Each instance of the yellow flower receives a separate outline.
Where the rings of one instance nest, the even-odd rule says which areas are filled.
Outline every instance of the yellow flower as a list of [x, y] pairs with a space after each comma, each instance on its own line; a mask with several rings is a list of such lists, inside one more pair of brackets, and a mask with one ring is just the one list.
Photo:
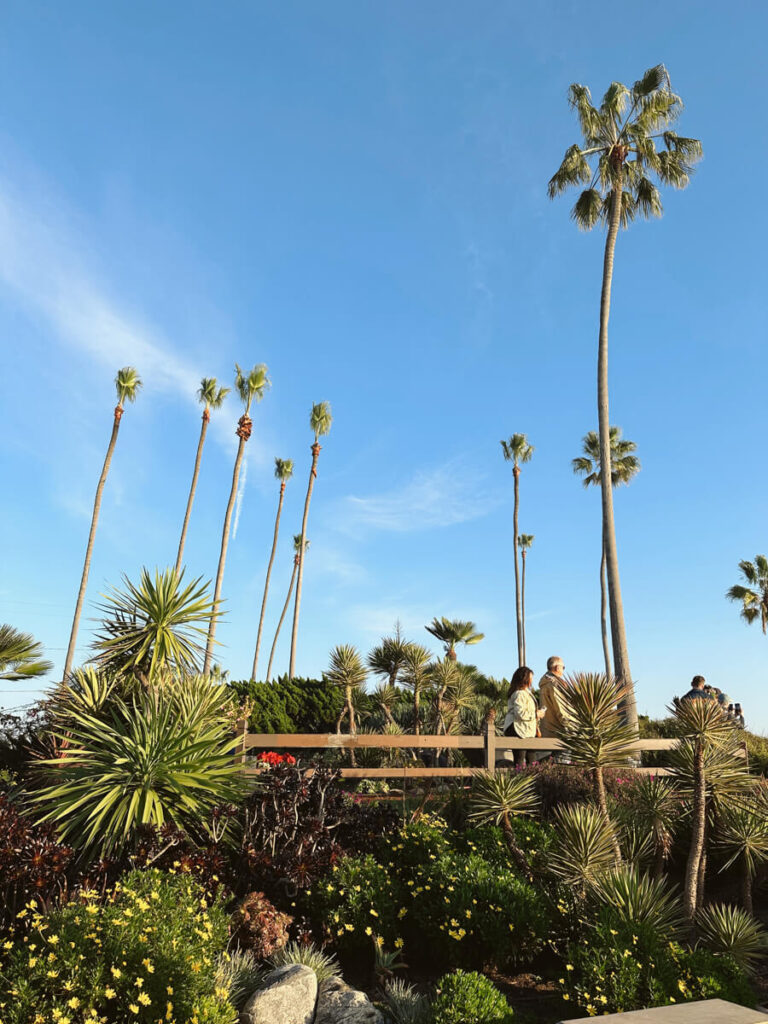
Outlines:
[[105, 997], [108, 999], [112, 999], [116, 997], [116, 991], [109, 986], [105, 988]]
[[373, 932], [372, 933], [372, 929], [369, 925], [365, 930], [365, 934], [369, 936], [371, 936]]
[[139, 1006], [136, 1004], [133, 1003], [129, 1004], [129, 1009], [132, 1013], [137, 1014], [139, 1013]]
[[141, 992], [137, 998], [139, 1003], [146, 1006], [150, 1005], [151, 999], [146, 992]]
[[400, 949], [403, 948], [404, 944], [404, 940], [399, 937], [395, 939], [394, 945], [396, 949]]

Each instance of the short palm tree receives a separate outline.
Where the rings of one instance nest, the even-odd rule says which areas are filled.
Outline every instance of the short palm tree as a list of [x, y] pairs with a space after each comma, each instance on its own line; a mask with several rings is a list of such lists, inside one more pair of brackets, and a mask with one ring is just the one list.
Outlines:
[[475, 623], [470, 621], [456, 620], [450, 620], [445, 617], [435, 618], [429, 625], [425, 626], [426, 630], [443, 644], [447, 658], [453, 662], [457, 661], [456, 645], [460, 643], [466, 645], [474, 645], [484, 639], [484, 634], [477, 632]]
[[525, 594], [526, 572], [526, 559], [527, 553], [535, 539], [535, 535], [524, 534], [520, 534], [519, 539], [519, 545], [521, 553], [522, 565], [521, 596], [521, 613], [522, 635], [522, 664], [526, 664], [526, 642], [525, 619]]
[[[611, 473], [612, 487], [628, 483], [641, 469], [640, 461], [635, 454], [637, 447], [635, 442], [622, 438], [622, 429], [617, 426], [610, 426]], [[594, 431], [589, 431], [582, 440], [582, 455], [572, 460], [573, 473], [583, 476], [583, 487], [600, 486], [601, 482], [600, 444], [598, 434]], [[601, 599], [601, 632], [606, 672], [607, 677], [612, 675], [611, 657], [607, 623], [606, 549], [604, 535], [601, 539], [600, 585]]]
[[31, 634], [21, 632], [8, 624], [1, 624], [0, 629], [0, 679], [11, 680], [29, 679], [46, 675], [53, 667], [51, 662], [44, 659], [42, 644], [35, 640]]
[[[608, 332], [615, 247], [620, 226], [627, 227], [634, 218], [662, 215], [661, 193], [651, 177], [655, 176], [661, 184], [683, 189], [688, 184], [694, 163], [703, 155], [700, 141], [679, 136], [672, 128], [682, 109], [682, 100], [672, 91], [668, 72], [662, 64], [649, 69], [630, 89], [618, 82], [612, 82], [597, 108], [587, 86], [572, 84], [569, 91], [570, 104], [577, 114], [582, 140], [568, 148], [561, 164], [549, 182], [548, 193], [551, 199], [572, 186], [583, 188], [571, 213], [579, 229], [589, 230], [598, 225], [606, 227], [601, 296], [598, 353], [598, 418], [601, 466], [610, 465], [610, 431], [608, 361]], [[637, 712], [634, 700], [623, 611], [610, 480], [606, 474], [601, 481], [602, 512], [615, 673], [622, 685], [628, 688], [629, 702], [625, 712], [630, 725], [637, 731]]]
[[414, 642], [409, 642], [406, 649], [404, 663], [401, 670], [400, 679], [401, 683], [413, 692], [413, 707], [414, 729], [415, 735], [420, 735], [421, 729], [421, 697], [431, 689], [431, 681], [428, 669], [432, 658], [431, 652], [425, 647]]
[[471, 820], [480, 824], [493, 824], [502, 828], [509, 851], [518, 869], [526, 876], [531, 876], [531, 865], [519, 844], [512, 825], [512, 817], [533, 814], [538, 807], [539, 801], [536, 791], [534, 779], [530, 776], [502, 771], [478, 771], [473, 773], [473, 781], [469, 816]]
[[181, 572], [186, 537], [197, 486], [202, 456], [211, 410], [218, 410], [222, 405], [230, 389], [225, 387], [219, 387], [216, 378], [203, 378], [197, 393], [198, 401], [203, 405], [202, 422], [195, 460], [192, 480], [187, 502], [175, 568], [177, 573]]
[[312, 459], [302, 521], [301, 536], [301, 545], [299, 549], [299, 562], [292, 630], [289, 669], [289, 679], [294, 677], [300, 607], [302, 594], [304, 557], [304, 542], [306, 538], [309, 509], [314, 484], [317, 474], [317, 467], [321, 446], [318, 438], [328, 435], [332, 424], [332, 415], [330, 403], [325, 401], [313, 404], [310, 416], [310, 428], [315, 436], [311, 447]]
[[[247, 374], [236, 364], [235, 387], [244, 407], [244, 411], [238, 422], [236, 433], [239, 441], [233, 472], [232, 482], [224, 519], [220, 552], [213, 597], [213, 607], [218, 610], [220, 606], [222, 585], [227, 555], [231, 522], [236, 499], [245, 446], [252, 433], [252, 421], [249, 414], [252, 403], [261, 401], [270, 385], [267, 368], [264, 364], [257, 364]], [[209, 673], [211, 668], [218, 616], [214, 615], [210, 621], [204, 663], [204, 673]]]
[[257, 677], [258, 663], [261, 642], [271, 574], [275, 557], [278, 540], [280, 521], [286, 485], [293, 474], [294, 467], [293, 460], [275, 458], [275, 478], [280, 480], [279, 497], [274, 530], [272, 547], [266, 575], [264, 591], [260, 615], [251, 679], [255, 681]]
[[739, 563], [739, 568], [747, 586], [735, 585], [728, 590], [726, 596], [729, 600], [741, 602], [742, 606], [740, 613], [741, 617], [749, 624], [760, 618], [763, 635], [768, 631], [768, 558], [764, 555], [756, 555], [754, 562], [744, 560]]
[[[625, 722], [619, 707], [625, 695], [623, 690], [612, 678], [596, 673], [580, 673], [569, 678], [559, 694], [563, 724], [559, 737], [574, 763], [583, 765], [591, 771], [595, 790], [595, 798], [600, 812], [608, 825], [612, 826], [608, 810], [604, 778], [604, 769], [625, 766], [633, 751], [634, 732]], [[617, 862], [621, 859], [618, 841], [614, 832], [613, 843]]]
[[[353, 692], [362, 690], [367, 676], [367, 669], [357, 649], [351, 645], [340, 645], [331, 650], [330, 665], [325, 675], [327, 681], [343, 690], [345, 695], [345, 703], [336, 725], [336, 733], [340, 733], [343, 719], [348, 716], [350, 735], [356, 735], [355, 710], [353, 700]], [[354, 766], [355, 762], [354, 751], [350, 749], [350, 762]]]
[[534, 450], [533, 446], [528, 443], [526, 435], [521, 433], [515, 433], [507, 440], [500, 441], [505, 461], [513, 461], [514, 495], [513, 520], [513, 544], [516, 599], [516, 611], [518, 654], [519, 665], [525, 664], [524, 657], [522, 602], [518, 553], [519, 539], [518, 533], [520, 464], [528, 462], [532, 457]]
[[[293, 561], [293, 569], [286, 598], [276, 630], [270, 653], [266, 676], [266, 681], [270, 682], [273, 663], [278, 638], [289, 607], [295, 583], [299, 565], [299, 553], [301, 550], [302, 536], [299, 534], [293, 536], [293, 548], [294, 552]], [[304, 545], [304, 554], [310, 545], [310, 541], [305, 538]]]
[[705, 852], [705, 840], [707, 817], [707, 797], [714, 778], [721, 787], [721, 796], [726, 795], [722, 788], [730, 781], [733, 790], [738, 790], [740, 777], [747, 781], [746, 767], [737, 760], [738, 733], [733, 724], [724, 714], [717, 701], [688, 699], [675, 701], [669, 709], [674, 717], [679, 740], [678, 747], [672, 752], [670, 773], [681, 791], [691, 799], [692, 829], [684, 883], [684, 903], [687, 919], [693, 925], [699, 900], [700, 868]]
[[116, 444], [125, 403], [134, 403], [143, 384], [134, 367], [123, 367], [116, 373], [115, 382], [117, 402], [113, 415], [113, 423], [109, 444], [96, 491], [84, 563], [63, 673], [63, 680], [66, 681], [72, 670], [79, 626], [88, 580], [95, 537], [98, 524], [103, 492]]
[[745, 801], [732, 803], [719, 817], [719, 825], [716, 844], [729, 858], [725, 864], [723, 870], [738, 862], [742, 872], [742, 899], [743, 907], [749, 914], [753, 914], [753, 880], [760, 865], [768, 861], [768, 805], [764, 799], [753, 797]]
[[367, 665], [374, 674], [386, 678], [389, 686], [394, 687], [398, 680], [399, 675], [405, 665], [409, 646], [409, 642], [404, 639], [401, 633], [400, 624], [396, 623], [394, 636], [383, 637], [380, 643], [370, 651], [367, 657]]
[[187, 675], [199, 674], [204, 654], [204, 646], [209, 621], [219, 614], [209, 596], [209, 585], [199, 577], [185, 584], [183, 569], [180, 574], [173, 570], [155, 571], [153, 578], [146, 569], [142, 569], [139, 583], [135, 584], [124, 576], [124, 589], [112, 588], [99, 608], [102, 615], [101, 628], [93, 644], [95, 662], [105, 674], [119, 674], [126, 680], [136, 679], [144, 688], [154, 687], [166, 674]]

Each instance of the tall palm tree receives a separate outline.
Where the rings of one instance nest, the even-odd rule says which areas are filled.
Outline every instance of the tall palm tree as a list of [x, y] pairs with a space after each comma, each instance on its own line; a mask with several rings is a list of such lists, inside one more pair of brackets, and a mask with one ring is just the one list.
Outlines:
[[470, 621], [450, 620], [445, 617], [435, 618], [429, 625], [425, 626], [426, 630], [443, 644], [447, 658], [454, 662], [457, 660], [456, 645], [460, 643], [467, 645], [474, 645], [484, 639], [484, 634], [477, 632], [475, 623]]
[[753, 563], [743, 559], [739, 564], [741, 574], [748, 586], [735, 585], [728, 590], [726, 596], [729, 600], [740, 601], [742, 605], [740, 615], [749, 624], [760, 618], [763, 635], [768, 631], [768, 558], [764, 555], [757, 555]]
[[[611, 482], [613, 487], [628, 483], [639, 471], [641, 467], [640, 461], [635, 454], [637, 447], [635, 442], [622, 438], [622, 429], [617, 426], [610, 426]], [[594, 431], [589, 431], [582, 440], [582, 455], [572, 460], [573, 472], [582, 476], [584, 487], [601, 486], [600, 444], [598, 434]], [[607, 677], [612, 675], [610, 648], [607, 625], [606, 552], [604, 531], [601, 538], [600, 584], [601, 592], [601, 632]]]
[[117, 372], [115, 379], [117, 402], [113, 415], [113, 425], [105, 459], [96, 491], [83, 569], [63, 672], [63, 678], [65, 682], [71, 673], [80, 621], [89, 575], [93, 548], [99, 517], [103, 492], [117, 440], [121, 420], [126, 402], [134, 403], [143, 384], [137, 372], [133, 367], [125, 366]]
[[534, 535], [522, 534], [519, 537], [519, 544], [521, 552], [522, 564], [521, 599], [522, 648], [522, 664], [526, 664], [526, 644], [525, 621], [525, 591], [526, 569], [526, 557], [535, 537]]
[[[293, 564], [293, 569], [286, 598], [276, 630], [270, 654], [266, 676], [266, 681], [269, 682], [271, 678], [272, 666], [279, 634], [288, 610], [298, 570], [299, 562], [299, 553], [301, 549], [302, 536], [299, 534], [293, 536], [293, 547], [294, 551]], [[304, 553], [308, 549], [310, 542], [307, 538], [304, 542]]]
[[527, 442], [526, 434], [515, 433], [507, 440], [500, 441], [505, 461], [513, 461], [514, 495], [513, 522], [513, 540], [514, 562], [518, 656], [519, 666], [524, 664], [524, 651], [522, 613], [522, 600], [520, 584], [520, 576], [518, 552], [519, 540], [518, 533], [520, 464], [528, 462], [532, 457], [535, 448]]
[[277, 547], [280, 521], [286, 485], [293, 474], [294, 468], [294, 460], [275, 458], [275, 478], [280, 481], [278, 506], [276, 516], [272, 547], [266, 575], [265, 584], [258, 629], [254, 659], [252, 668], [251, 679], [256, 681], [259, 654], [271, 575]]
[[[683, 189], [688, 184], [694, 163], [702, 157], [701, 142], [680, 136], [671, 129], [682, 108], [682, 100], [672, 92], [669, 76], [663, 64], [649, 69], [629, 90], [619, 82], [611, 83], [598, 108], [593, 105], [589, 88], [579, 84], [571, 85], [568, 98], [578, 117], [583, 142], [569, 147], [558, 170], [547, 185], [551, 199], [572, 186], [588, 185], [576, 201], [571, 215], [581, 229], [588, 230], [599, 224], [607, 226], [601, 292], [597, 382], [600, 465], [610, 465], [610, 429], [608, 373], [608, 329], [615, 248], [619, 227], [626, 226], [636, 217], [660, 216], [662, 211], [660, 192], [650, 176], [656, 175], [661, 184]], [[627, 720], [634, 729], [638, 726], [624, 621], [610, 481], [606, 475], [600, 480], [615, 674], [628, 693]]]
[[41, 643], [35, 640], [31, 634], [21, 632], [8, 624], [0, 624], [0, 679], [15, 680], [34, 678], [46, 675], [53, 666], [51, 662], [42, 658], [43, 648]]
[[[355, 647], [350, 645], [339, 645], [332, 650], [329, 670], [324, 674], [328, 682], [344, 690], [345, 696], [344, 706], [337, 722], [336, 733], [340, 733], [342, 720], [348, 715], [349, 721], [349, 729], [350, 735], [356, 735], [355, 713], [353, 699], [353, 691], [358, 691], [363, 688], [367, 675], [367, 670], [359, 653]], [[354, 767], [355, 763], [354, 751], [350, 749], [350, 762]]]
[[[232, 483], [225, 514], [219, 559], [213, 597], [213, 605], [216, 610], [220, 609], [221, 592], [227, 553], [232, 515], [236, 499], [241, 468], [246, 444], [252, 434], [252, 421], [249, 414], [252, 403], [261, 401], [266, 391], [271, 385], [268, 375], [267, 367], [263, 364], [257, 364], [247, 374], [236, 364], [235, 387], [244, 406], [244, 411], [238, 422], [236, 433], [239, 439], [238, 448], [233, 471]], [[207, 674], [211, 668], [218, 615], [212, 615], [209, 626], [203, 671]]]
[[332, 416], [330, 403], [325, 401], [313, 404], [310, 416], [310, 428], [314, 435], [314, 441], [311, 447], [312, 459], [308, 485], [303, 515], [301, 533], [302, 545], [299, 550], [299, 561], [291, 641], [289, 672], [289, 678], [294, 678], [299, 616], [302, 592], [304, 560], [303, 555], [303, 543], [306, 538], [307, 525], [310, 502], [314, 484], [317, 474], [317, 465], [321, 448], [319, 438], [328, 434], [332, 424]]
[[178, 575], [181, 571], [186, 537], [197, 485], [205, 439], [210, 418], [210, 411], [219, 409], [230, 389], [225, 387], [219, 387], [216, 378], [202, 378], [200, 387], [197, 393], [198, 399], [203, 405], [202, 422], [193, 473], [182, 529], [175, 569]]

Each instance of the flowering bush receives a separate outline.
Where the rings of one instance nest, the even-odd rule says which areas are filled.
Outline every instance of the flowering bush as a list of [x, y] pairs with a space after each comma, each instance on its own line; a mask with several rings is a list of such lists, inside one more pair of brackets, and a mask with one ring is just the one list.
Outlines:
[[3, 979], [0, 1014], [3, 1024], [26, 1024], [54, 1021], [58, 1024], [80, 1024], [85, 1021], [119, 1024], [129, 1020], [149, 1024], [162, 1019], [171, 1024], [233, 1024], [237, 1017], [226, 998], [226, 991], [215, 989], [214, 975], [217, 956], [227, 943], [228, 918], [218, 901], [209, 902], [200, 886], [188, 875], [168, 875], [154, 870], [130, 873], [112, 887], [103, 903], [87, 892], [47, 914], [41, 913], [33, 899], [17, 916], [30, 921], [27, 933], [10, 939], [0, 951], [0, 975]]
[[292, 919], [289, 915], [279, 912], [263, 893], [253, 891], [245, 898], [232, 916], [231, 928], [234, 939], [240, 947], [250, 950], [258, 960], [264, 960], [271, 956], [286, 945], [289, 936], [288, 931]]
[[274, 751], [264, 751], [257, 756], [257, 760], [261, 765], [269, 767], [274, 767], [280, 764], [296, 765], [296, 758], [289, 754], [279, 754]]
[[502, 994], [493, 985], [489, 979], [480, 974], [458, 970], [454, 973], [446, 975], [437, 982], [435, 996], [432, 1002], [431, 1013], [432, 1024], [513, 1024], [513, 1013]]
[[322, 921], [327, 943], [342, 952], [353, 953], [376, 936], [389, 948], [402, 949], [403, 942], [399, 935], [399, 924], [407, 911], [403, 899], [399, 875], [369, 854], [363, 856], [342, 858], [327, 877], [318, 882], [306, 893], [313, 915]]

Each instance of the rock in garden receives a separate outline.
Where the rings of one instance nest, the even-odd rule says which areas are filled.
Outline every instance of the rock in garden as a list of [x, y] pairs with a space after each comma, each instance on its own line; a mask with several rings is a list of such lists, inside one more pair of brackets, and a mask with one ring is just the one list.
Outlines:
[[373, 1005], [365, 994], [352, 988], [337, 977], [321, 983], [319, 992], [315, 1024], [384, 1024], [382, 1015]]
[[294, 964], [278, 968], [267, 976], [262, 987], [251, 996], [240, 1015], [240, 1024], [304, 1024], [313, 1024], [318, 988], [315, 972], [303, 965]]

